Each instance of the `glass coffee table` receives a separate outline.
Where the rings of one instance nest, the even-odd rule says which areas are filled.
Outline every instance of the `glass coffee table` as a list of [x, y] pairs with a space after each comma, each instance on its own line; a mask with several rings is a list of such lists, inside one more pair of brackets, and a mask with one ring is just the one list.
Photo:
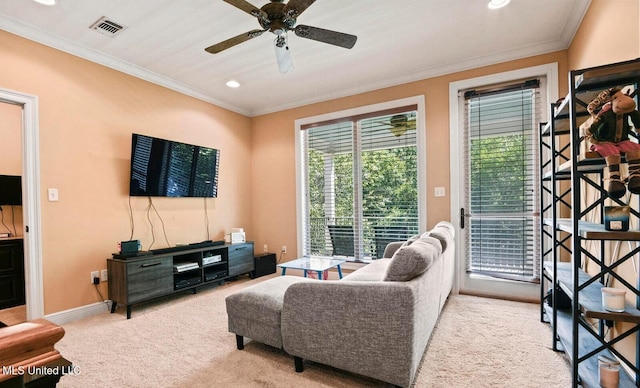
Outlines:
[[287, 268], [302, 270], [304, 271], [304, 277], [307, 277], [308, 271], [315, 271], [318, 275], [318, 279], [322, 279], [323, 272], [332, 268], [336, 267], [338, 272], [339, 277], [341, 280], [343, 276], [342, 274], [341, 265], [347, 261], [343, 259], [338, 259], [331, 257], [305, 257], [276, 265], [282, 269], [282, 276], [285, 276]]

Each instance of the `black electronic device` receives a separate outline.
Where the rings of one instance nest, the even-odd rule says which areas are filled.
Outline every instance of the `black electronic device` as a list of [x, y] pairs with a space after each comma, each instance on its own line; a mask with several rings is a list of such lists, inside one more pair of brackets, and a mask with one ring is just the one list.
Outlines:
[[175, 290], [186, 288], [192, 286], [194, 286], [201, 283], [202, 281], [201, 277], [200, 277], [199, 273], [196, 275], [190, 275], [182, 277], [176, 276], [174, 287]]
[[152, 255], [154, 253], [150, 251], [136, 251], [138, 252], [126, 253], [112, 253], [112, 257], [115, 259], [123, 259], [125, 260], [130, 258], [134, 258]]
[[22, 206], [22, 191], [21, 176], [0, 175], [0, 205], [15, 205]]
[[215, 241], [209, 240], [205, 241], [199, 242], [189, 244], [189, 248], [195, 249], [198, 248], [203, 248], [217, 246], [224, 245], [226, 241], [222, 240], [217, 240]]
[[205, 242], [193, 243], [186, 245], [181, 245], [163, 248], [152, 249], [151, 252], [156, 255], [183, 251], [193, 249], [197, 249], [222, 245], [224, 245], [224, 241], [203, 241]]
[[130, 174], [130, 196], [181, 197], [217, 197], [219, 168], [219, 150], [210, 148], [147, 136], [133, 133], [132, 140]]
[[275, 273], [276, 269], [277, 261], [275, 253], [264, 253], [254, 256], [255, 270], [250, 272], [249, 274], [252, 279], [255, 278]]
[[121, 241], [120, 244], [120, 253], [123, 254], [128, 254], [135, 253], [139, 251], [141, 247], [140, 241], [138, 240], [131, 240], [129, 241]]
[[220, 270], [218, 271], [211, 271], [205, 272], [204, 276], [206, 282], [226, 277], [228, 275], [228, 271], [226, 270]]

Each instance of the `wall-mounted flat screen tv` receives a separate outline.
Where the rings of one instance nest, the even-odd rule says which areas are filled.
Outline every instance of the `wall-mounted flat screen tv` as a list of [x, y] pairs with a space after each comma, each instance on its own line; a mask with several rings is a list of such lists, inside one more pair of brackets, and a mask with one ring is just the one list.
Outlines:
[[130, 178], [130, 196], [181, 197], [217, 197], [218, 189], [219, 161], [219, 150], [137, 134], [132, 134], [132, 140]]
[[0, 205], [22, 205], [22, 195], [21, 176], [0, 175]]

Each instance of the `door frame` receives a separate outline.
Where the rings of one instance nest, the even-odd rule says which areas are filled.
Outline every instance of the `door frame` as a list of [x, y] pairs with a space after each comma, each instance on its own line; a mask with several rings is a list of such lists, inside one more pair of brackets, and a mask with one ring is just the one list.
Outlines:
[[27, 316], [27, 321], [44, 317], [42, 262], [40, 189], [39, 150], [39, 106], [37, 96], [30, 95], [6, 89], [0, 89], [0, 103], [5, 103], [22, 106], [22, 155], [23, 177], [22, 181], [23, 203], [24, 247], [25, 279], [25, 293]]
[[[548, 117], [549, 104], [558, 100], [558, 62], [552, 63], [483, 76], [453, 82], [449, 84], [450, 141], [450, 171], [455, 172], [464, 171], [463, 131], [463, 115], [459, 97], [461, 92], [467, 89], [526, 78], [541, 77], [546, 77], [546, 103], [541, 104], [542, 117]], [[459, 174], [452, 174], [450, 183], [451, 189], [450, 205], [451, 213], [451, 221], [456, 229], [456, 273], [453, 291], [457, 293], [462, 293], [522, 300], [539, 300], [539, 284], [500, 279], [483, 276], [469, 276], [466, 272], [466, 255], [464, 234], [460, 227], [460, 210], [464, 205], [463, 181], [464, 177]]]

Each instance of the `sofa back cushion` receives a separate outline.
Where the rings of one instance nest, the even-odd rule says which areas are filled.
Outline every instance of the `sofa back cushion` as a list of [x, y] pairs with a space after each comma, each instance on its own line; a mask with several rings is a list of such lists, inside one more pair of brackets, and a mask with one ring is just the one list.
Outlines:
[[441, 242], [434, 237], [423, 236], [410, 245], [403, 246], [395, 252], [387, 269], [384, 279], [386, 281], [407, 281], [412, 279], [427, 271], [442, 252]]
[[444, 251], [453, 244], [455, 232], [453, 225], [445, 221], [441, 221], [430, 231], [425, 234], [427, 235], [436, 238], [440, 241], [442, 247], [442, 251]]

